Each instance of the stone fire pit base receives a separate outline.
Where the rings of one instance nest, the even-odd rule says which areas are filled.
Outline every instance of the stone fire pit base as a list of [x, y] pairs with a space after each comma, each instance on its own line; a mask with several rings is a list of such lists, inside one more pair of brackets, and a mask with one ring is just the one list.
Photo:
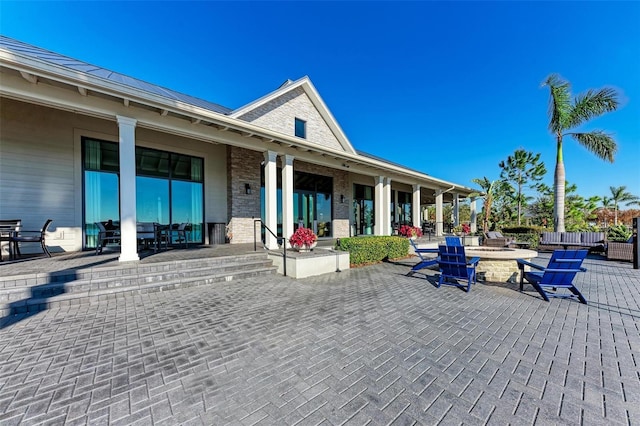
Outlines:
[[518, 283], [520, 279], [520, 272], [517, 265], [516, 259], [523, 259], [529, 261], [538, 256], [537, 252], [533, 250], [491, 247], [465, 247], [466, 257], [481, 257], [476, 269], [478, 281]]

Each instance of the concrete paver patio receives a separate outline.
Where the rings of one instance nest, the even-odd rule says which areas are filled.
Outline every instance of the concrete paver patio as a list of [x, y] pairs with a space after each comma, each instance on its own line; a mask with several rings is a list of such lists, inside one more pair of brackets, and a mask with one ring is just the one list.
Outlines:
[[146, 294], [93, 304], [40, 312], [0, 330], [0, 424], [287, 424], [592, 424], [640, 424], [640, 273], [628, 264], [587, 258], [588, 272], [577, 276], [576, 283], [591, 304], [583, 305], [571, 300], [544, 301], [530, 288], [522, 294], [511, 284], [477, 284], [469, 294], [452, 287], [435, 288], [432, 284], [437, 273], [429, 271], [430, 279], [405, 276], [411, 262], [388, 263], [300, 280], [278, 276], [222, 283], [218, 285]]

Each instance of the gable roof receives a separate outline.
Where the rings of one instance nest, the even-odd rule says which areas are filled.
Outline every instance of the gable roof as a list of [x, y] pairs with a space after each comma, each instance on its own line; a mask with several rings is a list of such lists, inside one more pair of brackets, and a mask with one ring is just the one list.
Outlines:
[[159, 86], [112, 71], [38, 47], [0, 35], [0, 48], [34, 59], [47, 62], [73, 71], [86, 73], [96, 77], [112, 81], [132, 88], [180, 102], [207, 109], [214, 112], [227, 115], [232, 111], [231, 109], [217, 104]]
[[307, 96], [333, 133], [343, 149], [347, 152], [355, 154], [356, 151], [346, 136], [330, 111], [311, 82], [307, 75], [295, 81], [288, 80], [283, 83], [278, 89], [254, 101], [231, 112], [229, 116], [233, 118], [239, 118], [244, 115], [291, 91], [301, 88]]

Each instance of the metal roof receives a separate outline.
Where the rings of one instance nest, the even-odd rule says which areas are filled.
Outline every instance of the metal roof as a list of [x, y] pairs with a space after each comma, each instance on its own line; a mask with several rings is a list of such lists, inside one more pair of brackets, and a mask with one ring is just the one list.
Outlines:
[[232, 110], [226, 107], [156, 85], [93, 65], [10, 38], [0, 34], [0, 48], [8, 50], [24, 56], [43, 61], [70, 69], [74, 71], [89, 74], [93, 76], [109, 80], [140, 90], [156, 95], [202, 108], [225, 115], [229, 114]]

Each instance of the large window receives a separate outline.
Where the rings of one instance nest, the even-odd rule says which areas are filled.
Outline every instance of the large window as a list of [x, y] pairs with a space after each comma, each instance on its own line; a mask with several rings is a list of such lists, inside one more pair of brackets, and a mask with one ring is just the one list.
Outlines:
[[[319, 237], [332, 237], [332, 205], [333, 179], [329, 177], [295, 171], [294, 176], [293, 207], [294, 221], [294, 228], [303, 227], [312, 229]], [[277, 168], [277, 214], [278, 226], [277, 235], [282, 237], [282, 192], [281, 169]], [[261, 186], [261, 218], [265, 220], [265, 210], [264, 170], [263, 168]]]
[[[190, 242], [203, 243], [203, 159], [182, 154], [172, 153], [146, 148], [136, 147], [136, 209], [138, 222], [155, 222], [167, 225], [172, 224], [189, 223], [187, 237]], [[95, 247], [97, 234], [96, 222], [106, 222], [111, 221], [118, 227], [120, 218], [119, 209], [119, 148], [117, 143], [107, 142], [83, 138], [83, 158], [85, 197], [85, 247], [90, 248]]]
[[375, 223], [374, 208], [374, 187], [365, 185], [354, 184], [354, 197], [353, 204], [354, 226], [353, 235], [372, 235]]

